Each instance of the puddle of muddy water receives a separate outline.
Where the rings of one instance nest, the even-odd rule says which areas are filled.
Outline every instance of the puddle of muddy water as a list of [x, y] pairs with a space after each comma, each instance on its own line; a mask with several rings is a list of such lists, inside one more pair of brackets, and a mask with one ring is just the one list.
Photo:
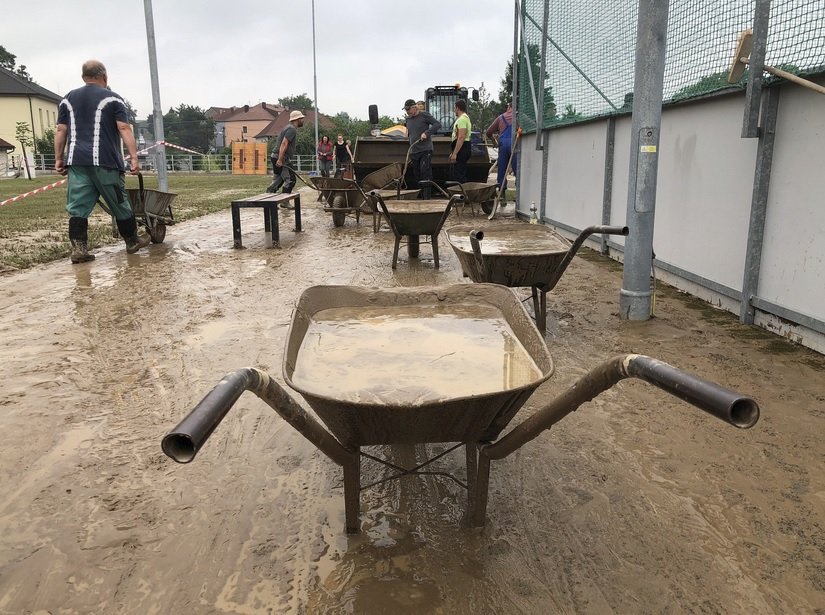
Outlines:
[[297, 358], [293, 379], [297, 387], [313, 394], [359, 403], [418, 405], [524, 387], [538, 380], [543, 374], [496, 308], [456, 304], [448, 308], [435, 306], [395, 308], [338, 308], [321, 310], [315, 314], [303, 338]]

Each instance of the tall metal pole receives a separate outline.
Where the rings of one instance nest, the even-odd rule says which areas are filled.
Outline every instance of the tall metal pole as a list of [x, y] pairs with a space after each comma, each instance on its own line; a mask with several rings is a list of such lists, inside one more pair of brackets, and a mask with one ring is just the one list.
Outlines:
[[[518, 127], [518, 114], [519, 108], [518, 104], [519, 82], [518, 78], [519, 72], [519, 38], [521, 33], [520, 28], [520, 21], [521, 9], [519, 0], [515, 0], [514, 5], [514, 34], [512, 64], [512, 80], [513, 90], [511, 95], [512, 115], [512, 137], [514, 140]], [[518, 211], [520, 202], [520, 191], [516, 191], [516, 201], [514, 206]], [[516, 179], [517, 186], [519, 182], [519, 172], [522, 164], [518, 164], [515, 174]]]
[[515, 11], [514, 16], [514, 35], [512, 65], [512, 82], [513, 90], [511, 93], [511, 100], [513, 116], [512, 125], [512, 131], [514, 135], [518, 127], [518, 71], [519, 42], [520, 26], [520, 5], [519, 0], [515, 0], [514, 7]]
[[669, 0], [639, 0], [632, 123], [626, 222], [630, 232], [625, 245], [623, 283], [619, 301], [621, 318], [629, 320], [646, 320], [650, 318], [652, 299], [650, 279], [652, 263], [653, 237], [658, 165], [658, 150], [660, 133]]
[[[319, 128], [318, 115], [317, 92], [316, 52], [315, 21], [315, 1], [312, 0], [312, 29], [313, 51], [313, 71], [314, 93], [314, 105], [315, 109], [314, 118], [315, 140], [315, 149], [317, 150], [319, 141]], [[317, 173], [319, 163], [317, 153], [317, 151], [314, 157], [314, 169]]]
[[[160, 142], [165, 140], [158, 76], [154, 26], [151, 0], [144, 0], [145, 17], [148, 47], [153, 105], [153, 122], [155, 141]], [[158, 186], [160, 191], [168, 192], [168, 180], [167, 175], [165, 146], [161, 145], [156, 148], [156, 167], [158, 175]]]

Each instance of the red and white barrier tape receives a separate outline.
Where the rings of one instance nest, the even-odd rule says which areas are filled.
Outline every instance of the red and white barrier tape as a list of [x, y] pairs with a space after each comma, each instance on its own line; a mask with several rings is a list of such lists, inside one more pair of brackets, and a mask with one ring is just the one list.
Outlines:
[[[68, 179], [62, 179], [62, 180], [10, 198], [2, 201], [0, 201], [0, 206], [18, 201], [24, 198], [63, 185]], [[166, 141], [160, 141], [153, 145], [138, 152], [138, 155], [146, 154], [150, 150], [161, 145], [163, 145], [189, 153], [204, 156], [202, 153], [173, 144]], [[131, 159], [127, 155], [126, 160]]]
[[[160, 141], [138, 152], [138, 155], [144, 155], [148, 153], [152, 149], [161, 145], [182, 151], [188, 153], [202, 156], [206, 154], [190, 149], [179, 146], [171, 143], [167, 141]], [[126, 160], [130, 159], [127, 155]]]
[[38, 188], [29, 192], [23, 193], [2, 201], [0, 201], [0, 206], [10, 203], [15, 202], [24, 198], [62, 185], [68, 180], [64, 179], [57, 182], [44, 186]]
[[181, 146], [170, 143], [166, 141], [162, 141], [158, 144], [162, 144], [168, 147], [189, 153], [203, 156], [204, 154], [200, 152], [190, 149], [185, 148]]

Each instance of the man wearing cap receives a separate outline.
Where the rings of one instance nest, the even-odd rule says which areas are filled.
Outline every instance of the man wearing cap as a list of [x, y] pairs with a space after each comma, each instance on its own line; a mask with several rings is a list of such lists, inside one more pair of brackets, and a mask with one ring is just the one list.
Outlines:
[[[283, 185], [282, 193], [291, 193], [296, 183], [296, 175], [290, 167], [291, 158], [295, 152], [297, 137], [297, 128], [303, 127], [305, 114], [298, 110], [290, 111], [289, 122], [280, 133], [278, 143], [272, 152], [271, 157], [273, 163], [274, 179], [266, 191], [274, 194]], [[291, 209], [295, 207], [290, 203], [280, 203], [282, 208]]]
[[[431, 160], [433, 149], [431, 136], [441, 129], [441, 124], [427, 112], [420, 110], [415, 100], [407, 99], [404, 105], [404, 109], [407, 113], [406, 125], [411, 146], [409, 152], [410, 164], [413, 176], [414, 186], [418, 187], [418, 182], [422, 180], [432, 180]], [[422, 197], [426, 199], [430, 198], [430, 186], [424, 186], [421, 190]]]

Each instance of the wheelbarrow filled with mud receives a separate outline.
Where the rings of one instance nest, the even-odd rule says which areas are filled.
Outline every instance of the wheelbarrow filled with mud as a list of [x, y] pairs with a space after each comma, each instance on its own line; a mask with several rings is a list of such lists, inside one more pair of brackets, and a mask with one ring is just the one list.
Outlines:
[[421, 236], [431, 238], [423, 243], [431, 243], [435, 268], [439, 268], [438, 235], [447, 219], [454, 203], [460, 203], [464, 198], [459, 194], [452, 195], [447, 201], [432, 199], [404, 199], [386, 200], [379, 191], [371, 191], [369, 196], [377, 202], [379, 210], [385, 217], [395, 237], [391, 268], [396, 268], [401, 243], [406, 241], [409, 258], [417, 258], [420, 252]]
[[[139, 188], [127, 188], [126, 192], [138, 225], [144, 227], [153, 243], [162, 243], [166, 235], [166, 226], [175, 224], [171, 205], [177, 194], [151, 189], [145, 189], [142, 173], [138, 173]], [[112, 216], [111, 211], [103, 201], [99, 199], [98, 203], [105, 212]], [[113, 215], [112, 226], [113, 236], [117, 238], [118, 232]]]
[[[418, 474], [438, 457], [463, 446], [466, 454], [466, 480], [451, 477], [468, 491], [466, 523], [481, 527], [485, 521], [491, 460], [502, 459], [536, 437], [582, 405], [626, 377], [640, 378], [738, 428], [749, 428], [758, 421], [759, 409], [754, 400], [644, 355], [622, 355], [602, 363], [554, 400], [540, 400], [541, 409], [502, 436], [503, 432], [536, 389], [553, 375], [553, 362], [545, 342], [512, 289], [490, 284], [462, 284], [447, 286], [381, 289], [346, 286], [315, 286], [304, 291], [292, 315], [282, 366], [284, 380], [315, 412], [310, 414], [274, 377], [253, 367], [230, 372], [162, 441], [162, 451], [179, 463], [190, 463], [244, 391], [252, 391], [343, 470], [346, 531], [359, 531], [359, 496], [361, 489], [360, 466], [363, 457], [390, 467], [393, 474], [378, 482]], [[403, 468], [362, 451], [363, 446], [404, 444], [454, 443], [448, 450], [414, 468]]]
[[628, 235], [628, 227], [614, 226], [591, 226], [583, 230], [572, 243], [545, 225], [517, 223], [507, 223], [492, 227], [484, 231], [477, 231], [471, 226], [453, 226], [446, 230], [447, 239], [458, 258], [465, 276], [476, 282], [494, 283], [510, 287], [530, 287], [537, 327], [543, 333], [546, 329], [546, 294], [554, 288], [586, 238], [592, 234]]

